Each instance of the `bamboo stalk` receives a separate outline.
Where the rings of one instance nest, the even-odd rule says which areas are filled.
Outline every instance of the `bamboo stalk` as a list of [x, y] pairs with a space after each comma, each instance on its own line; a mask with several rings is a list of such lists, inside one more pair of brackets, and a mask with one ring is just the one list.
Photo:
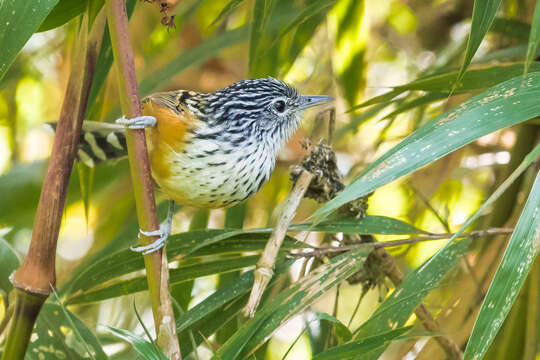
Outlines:
[[88, 35], [88, 14], [83, 16], [71, 62], [71, 71], [58, 123], [52, 152], [39, 201], [29, 251], [22, 265], [14, 274], [11, 280], [15, 288], [15, 310], [2, 359], [23, 359], [32, 330], [40, 310], [55, 284], [55, 260], [57, 240], [69, 182], [88, 98], [105, 24], [103, 11], [96, 19], [91, 31]]
[[248, 302], [245, 307], [243, 312], [245, 316], [253, 317], [262, 297], [265, 289], [273, 275], [273, 271], [278, 253], [291, 222], [295, 214], [299, 204], [305, 193], [313, 177], [310, 172], [303, 170], [284, 203], [279, 215], [276, 226], [272, 232], [254, 272], [254, 284]]
[[[106, 8], [112, 46], [115, 62], [120, 99], [123, 113], [129, 118], [141, 116], [142, 112], [134, 65], [133, 51], [129, 41], [128, 22], [124, 0], [107, 0], [105, 4]], [[144, 256], [144, 260], [156, 331], [158, 335], [158, 343], [165, 354], [170, 359], [181, 359], [174, 318], [167, 281], [168, 277], [168, 270], [166, 254], [162, 249]], [[153, 231], [159, 229], [159, 222], [156, 210], [153, 185], [148, 157], [145, 133], [144, 129], [126, 131], [126, 140], [137, 213], [140, 229], [147, 231]], [[148, 244], [155, 241], [158, 237], [141, 236], [143, 243]]]

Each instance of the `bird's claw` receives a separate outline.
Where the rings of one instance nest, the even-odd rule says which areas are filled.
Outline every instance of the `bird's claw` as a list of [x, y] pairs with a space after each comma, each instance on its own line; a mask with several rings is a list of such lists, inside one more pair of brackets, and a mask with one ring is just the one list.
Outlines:
[[118, 124], [123, 125], [130, 129], [144, 129], [150, 127], [154, 127], [157, 121], [155, 117], [151, 116], [140, 116], [128, 119], [124, 116], [123, 117], [114, 121]]
[[147, 236], [159, 236], [159, 238], [153, 242], [147, 245], [134, 247], [130, 247], [131, 250], [135, 252], [139, 252], [145, 255], [149, 254], [158, 250], [165, 246], [167, 239], [171, 232], [171, 228], [170, 224], [166, 222], [160, 225], [160, 229], [158, 230], [150, 231], [146, 232], [141, 229], [139, 231], [139, 239], [141, 234]]

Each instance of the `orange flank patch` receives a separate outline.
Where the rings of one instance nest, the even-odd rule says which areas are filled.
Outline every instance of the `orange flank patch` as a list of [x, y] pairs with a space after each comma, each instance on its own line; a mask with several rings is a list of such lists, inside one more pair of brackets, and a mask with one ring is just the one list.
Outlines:
[[171, 174], [171, 163], [176, 153], [181, 152], [185, 144], [185, 138], [187, 135], [187, 129], [193, 126], [192, 122], [194, 121], [193, 117], [188, 115], [188, 111], [179, 113], [174, 109], [170, 109], [149, 99], [143, 103], [143, 115], [149, 115], [154, 116], [157, 120], [157, 126], [154, 128], [150, 128], [146, 130], [151, 166], [156, 180], [167, 179]]

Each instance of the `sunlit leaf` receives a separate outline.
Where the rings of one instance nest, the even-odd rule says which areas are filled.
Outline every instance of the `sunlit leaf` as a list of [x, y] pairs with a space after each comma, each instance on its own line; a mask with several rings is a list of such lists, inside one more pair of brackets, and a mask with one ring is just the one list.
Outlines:
[[294, 224], [289, 227], [289, 231], [318, 231], [335, 233], [339, 232], [353, 234], [399, 234], [403, 235], [412, 234], [425, 234], [426, 232], [402, 221], [392, 218], [381, 216], [367, 216], [361, 220], [355, 219], [346, 219], [338, 218], [320, 222], [316, 224], [308, 223]]
[[[193, 331], [197, 343], [203, 342], [203, 338], [199, 334], [203, 335], [207, 337], [219, 330], [227, 323], [238, 315], [246, 303], [253, 284], [253, 270], [240, 274], [227, 286], [219, 289], [204, 300], [180, 316], [177, 320], [177, 326], [182, 349], [183, 353], [191, 351], [191, 345], [182, 334], [186, 334], [187, 329]], [[272, 292], [274, 285], [278, 286], [283, 279], [280, 275], [286, 274], [293, 262], [292, 260], [276, 263], [275, 273], [268, 286], [267, 293]], [[263, 303], [265, 298], [263, 295]]]
[[119, 338], [122, 339], [132, 345], [134, 350], [141, 356], [145, 359], [152, 360], [167, 360], [167, 358], [158, 347], [151, 342], [148, 341], [129, 331], [109, 326], [104, 326], [110, 333]]
[[[179, 255], [189, 255], [190, 259], [207, 255], [223, 255], [238, 254], [248, 251], [263, 251], [270, 232], [256, 233], [245, 233], [240, 230], [207, 230], [205, 231], [195, 231], [172, 235], [168, 238], [167, 247], [167, 257], [172, 259]], [[72, 293], [78, 290], [86, 290], [118, 277], [144, 268], [144, 263], [141, 257], [129, 249], [125, 249], [97, 259], [90, 263], [84, 264], [83, 269], [70, 283], [68, 287], [62, 289], [61, 293]], [[282, 247], [282, 251], [287, 251], [293, 248], [306, 247], [290, 238], [286, 238]]]
[[340, 359], [344, 360], [353, 359], [358, 359], [358, 354], [363, 354], [362, 359], [368, 360], [369, 359], [377, 359], [378, 356], [374, 358], [366, 355], [367, 352], [377, 349], [387, 344], [391, 341], [399, 338], [411, 330], [411, 326], [407, 327], [404, 327], [389, 331], [373, 336], [366, 337], [362, 339], [331, 348], [315, 356], [312, 360], [329, 360]]
[[227, 4], [221, 11], [217, 17], [213, 20], [210, 26], [212, 26], [216, 24], [222, 19], [236, 9], [237, 6], [241, 4], [243, 0], [230, 0]]
[[15, 250], [10, 244], [1, 237], [0, 238], [0, 289], [4, 290], [5, 293], [8, 293], [13, 287], [9, 279], [9, 275], [14, 271], [15, 271], [20, 264], [20, 260]]
[[267, 1], [268, 3], [272, 0], [255, 0], [253, 8], [253, 12], [250, 35], [249, 66], [249, 72], [251, 76], [255, 76], [254, 71], [255, 58], [256, 58], [260, 40], [262, 36], [264, 29], [267, 7]]
[[491, 26], [501, 2], [501, 0], [475, 0], [474, 3], [472, 18], [471, 29], [469, 36], [466, 50], [464, 60], [458, 74], [456, 84], [457, 85], [463, 76], [479, 46], [485, 35]]
[[240, 28], [228, 31], [211, 37], [204, 40], [201, 44], [194, 48], [181, 54], [170, 62], [143, 79], [140, 85], [140, 91], [142, 96], [147, 95], [156, 90], [160, 85], [163, 86], [175, 75], [190, 66], [201, 64], [210, 58], [220, 53], [222, 49], [229, 47], [247, 40], [249, 36], [249, 28], [246, 26]]
[[[184, 265], [181, 263], [178, 268], [172, 269], [170, 271], [169, 283], [171, 286], [205, 276], [230, 272], [243, 269], [255, 265], [261, 255], [253, 256], [238, 256], [222, 260], [206, 261], [191, 265]], [[119, 281], [110, 285], [99, 287], [97, 290], [79, 291], [74, 296], [67, 299], [67, 303], [71, 305], [99, 301], [143, 291], [148, 289], [147, 280], [145, 276], [139, 276], [131, 279]]]
[[59, 0], [25, 1], [8, 0], [0, 2], [0, 49], [3, 49], [0, 53], [0, 82], [18, 53], [30, 37], [38, 28]]
[[[96, 337], [92, 332], [77, 316], [56, 304], [45, 303], [39, 314], [32, 336], [32, 340], [29, 343], [25, 359], [32, 360], [56, 360], [60, 358], [77, 360], [78, 359], [87, 359], [92, 358], [86, 351], [87, 347], [92, 351], [93, 359], [104, 360], [109, 358], [104, 352], [101, 345]], [[86, 344], [81, 344], [77, 337], [68, 340], [68, 330], [70, 332], [77, 331], [84, 340]], [[69, 315], [70, 319], [67, 319], [65, 314]]]
[[[95, 71], [89, 95], [86, 116], [85, 118], [89, 120], [99, 120], [99, 114], [101, 114], [101, 109], [103, 103], [97, 101], [98, 95], [103, 87], [113, 62], [113, 56], [110, 35], [108, 26], [106, 26], [104, 31], [103, 38], [98, 58], [96, 64]], [[129, 19], [131, 18], [136, 4], [136, 0], [128, 0], [126, 3], [126, 11]]]
[[291, 21], [284, 27], [281, 30], [274, 42], [278, 42], [287, 34], [293, 29], [317, 14], [326, 12], [335, 4], [336, 0], [316, 0], [311, 2], [298, 13], [295, 18]]
[[540, 232], [540, 173], [538, 173], [534, 184], [527, 201], [498, 268], [483, 302], [465, 351], [464, 359], [482, 359], [509, 312], [525, 280], [538, 253], [538, 244]]
[[[77, 1], [67, 0], [60, 0], [45, 19], [39, 28], [37, 32], [47, 31], [63, 25], [72, 19], [83, 13], [88, 7], [89, 0], [81, 0]], [[104, 0], [92, 0], [91, 5], [94, 9], [98, 9], [103, 6]]]
[[[524, 66], [523, 63], [509, 63], [509, 64], [490, 66], [472, 69], [466, 73], [460, 83], [453, 91], [454, 94], [484, 90], [489, 87], [493, 86], [522, 74]], [[375, 104], [388, 102], [406, 91], [417, 91], [436, 92], [449, 94], [457, 78], [457, 72], [451, 72], [440, 74], [427, 76], [416, 80], [407, 84], [394, 87], [391, 91], [372, 98], [365, 102], [351, 108], [349, 112], [359, 108]], [[540, 71], [540, 62], [532, 62], [530, 72]]]
[[[400, 286], [379, 306], [375, 312], [354, 334], [355, 339], [390, 330], [394, 326], [403, 326], [412, 313], [428, 293], [437, 287], [448, 272], [465, 253], [470, 243], [470, 239], [457, 240], [462, 233], [478, 219], [483, 212], [488, 208], [502, 195], [527, 168], [540, 153], [540, 145], [538, 145], [524, 160], [518, 167], [495, 191], [479, 208], [473, 215], [469, 217], [449, 241], [432, 257], [419, 268], [407, 275]], [[383, 347], [380, 352], [384, 351]]]
[[477, 139], [482, 136], [502, 128], [520, 123], [540, 114], [540, 104], [536, 101], [540, 88], [540, 72], [528, 74], [522, 87], [523, 78], [520, 76], [497, 85], [463, 103], [454, 109], [441, 115], [423, 126], [378, 159], [372, 164], [355, 180], [334, 198], [314, 213], [311, 217], [321, 220], [348, 202], [365, 195], [386, 184], [402, 176], [410, 173]]
[[525, 60], [524, 73], [525, 74], [527, 73], [537, 51], [540, 40], [540, 2], [537, 2], [535, 9], [533, 18], [530, 30], [528, 42], [527, 51]]
[[319, 267], [298, 282], [293, 284], [273, 297], [261, 308], [256, 312], [255, 317], [246, 322], [216, 353], [215, 358], [228, 359], [234, 359], [241, 353], [250, 354], [263, 344], [268, 337], [276, 331], [281, 324], [292, 316], [311, 304], [326, 292], [356, 272], [361, 269], [370, 251], [369, 249], [356, 249], [333, 258], [326, 264]]

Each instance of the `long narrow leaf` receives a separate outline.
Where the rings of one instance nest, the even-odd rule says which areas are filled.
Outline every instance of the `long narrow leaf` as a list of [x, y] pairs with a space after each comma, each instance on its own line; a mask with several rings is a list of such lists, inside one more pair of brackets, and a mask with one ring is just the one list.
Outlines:
[[321, 266], [297, 283], [291, 285], [268, 301], [262, 308], [258, 310], [255, 316], [246, 323], [217, 351], [215, 358], [224, 359], [236, 359], [242, 352], [249, 354], [256, 350], [284, 322], [292, 316], [311, 304], [323, 294], [356, 272], [361, 269], [371, 249], [356, 249], [331, 259], [327, 264]]
[[[170, 270], [169, 286], [192, 280], [205, 276], [230, 272], [243, 269], [250, 266], [254, 266], [260, 257], [258, 254], [254, 256], [239, 256], [224, 260], [219, 260], [200, 263], [192, 265], [182, 266]], [[79, 291], [72, 297], [70, 297], [65, 301], [70, 305], [94, 302], [108, 299], [147, 290], [148, 286], [145, 276], [139, 276], [132, 279], [119, 281], [107, 286], [96, 289], [91, 289], [87, 291]]]
[[538, 242], [540, 234], [540, 171], [536, 177], [533, 187], [504, 254], [502, 260], [484, 300], [465, 351], [464, 359], [482, 359], [488, 349], [509, 312], [525, 280], [538, 253]]
[[[464, 76], [457, 87], [453, 87], [459, 73], [454, 71], [422, 77], [409, 83], [393, 87], [393, 90], [370, 99], [365, 102], [351, 108], [349, 112], [362, 107], [382, 103], [386, 103], [403, 93], [407, 91], [414, 91], [437, 92], [446, 94], [450, 94], [453, 88], [453, 93], [461, 93], [485, 90], [490, 87], [523, 74], [524, 67], [524, 63], [506, 63], [508, 64], [490, 66], [469, 70]], [[530, 72], [535, 72], [540, 71], [540, 62], [533, 62], [530, 67]]]
[[[392, 330], [356, 341], [350, 342], [349, 343], [331, 348], [315, 356], [312, 360], [331, 360], [338, 359], [343, 360], [354, 359], [358, 359], [359, 354], [366, 354], [367, 352], [375, 350], [387, 344], [394, 339], [398, 339], [403, 335], [410, 331], [412, 327], [404, 327]], [[368, 360], [367, 356], [362, 359]]]
[[255, 0], [255, 5], [254, 3], [250, 37], [249, 60], [249, 73], [253, 76], [255, 60], [257, 55], [257, 51], [259, 46], [259, 42], [262, 36], [264, 29], [266, 4], [266, 0]]
[[402, 283], [383, 303], [368, 320], [355, 333], [355, 338], [363, 337], [375, 333], [379, 333], [389, 329], [393, 326], [402, 326], [407, 320], [426, 295], [440, 284], [440, 282], [457, 261], [466, 251], [470, 243], [470, 239], [457, 240], [462, 233], [479, 218], [482, 213], [515, 181], [540, 154], [540, 143], [523, 161], [518, 167], [496, 190], [460, 228], [450, 240], [431, 258], [419, 268], [405, 277]]
[[525, 75], [529, 70], [530, 64], [531, 64], [536, 53], [538, 46], [540, 42], [540, 1], [538, 1], [536, 5], [531, 27], [527, 49], [527, 52], [525, 60], [524, 73]]
[[463, 76], [479, 46], [485, 35], [491, 26], [501, 2], [501, 0], [475, 0], [474, 3], [472, 18], [471, 31], [469, 36], [464, 60], [458, 74], [456, 84], [457, 85]]
[[240, 28], [228, 31], [218, 35], [205, 39], [203, 43], [192, 49], [182, 54], [148, 76], [141, 82], [140, 87], [141, 95], [147, 95], [158, 88], [159, 85], [165, 82], [178, 73], [190, 66], [200, 64], [212, 57], [217, 55], [223, 49], [247, 40], [249, 35], [248, 28], [249, 27], [245, 26]]
[[15, 57], [30, 37], [38, 28], [59, 0], [23, 1], [9, 0], [11, 1], [0, 1], [0, 49], [3, 49], [0, 53], [0, 81], [12, 63]]
[[456, 108], [438, 117], [425, 125], [383, 155], [363, 172], [358, 179], [348, 186], [332, 200], [316, 211], [312, 217], [320, 221], [344, 204], [367, 194], [384, 185], [400, 177], [410, 173], [477, 139], [482, 136], [505, 127], [517, 124], [540, 114], [540, 104], [537, 100], [540, 93], [540, 73], [529, 73], [523, 82], [523, 78], [519, 76], [493, 87], [487, 91], [476, 96], [463, 103]]
[[159, 348], [152, 343], [126, 330], [113, 327], [109, 326], [104, 326], [110, 333], [119, 338], [124, 340], [132, 345], [134, 350], [141, 355], [143, 359], [148, 360], [167, 360], [167, 357], [163, 354]]

